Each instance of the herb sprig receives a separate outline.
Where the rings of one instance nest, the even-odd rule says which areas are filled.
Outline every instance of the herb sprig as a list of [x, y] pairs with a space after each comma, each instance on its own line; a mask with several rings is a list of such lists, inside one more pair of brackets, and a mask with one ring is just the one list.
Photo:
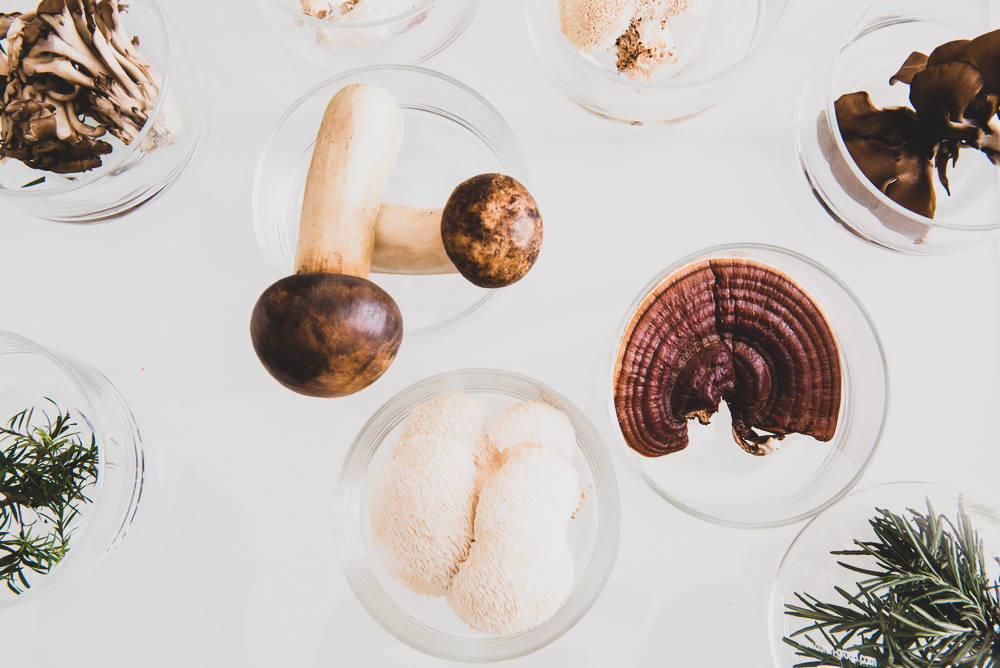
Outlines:
[[867, 558], [875, 564], [864, 567], [838, 560], [840, 566], [863, 576], [855, 592], [834, 588], [842, 600], [830, 604], [808, 594], [795, 594], [801, 605], [786, 604], [786, 615], [810, 621], [809, 625], [783, 639], [807, 660], [796, 667], [828, 666], [843, 667], [861, 666], [915, 668], [991, 668], [1000, 665], [1000, 581], [989, 576], [982, 541], [965, 512], [961, 510], [956, 523], [936, 513], [928, 499], [926, 514], [911, 509], [905, 517], [881, 508], [870, 522], [876, 541], [854, 541], [857, 549], [831, 552], [835, 555]]
[[91, 502], [86, 490], [98, 481], [98, 448], [93, 435], [85, 442], [69, 412], [63, 412], [52, 402], [55, 409], [55, 418], [46, 414], [36, 424], [34, 408], [17, 413], [0, 431], [0, 578], [11, 592], [18, 595], [30, 588], [29, 571], [41, 575], [49, 573], [68, 553], [74, 524], [83, 505]]

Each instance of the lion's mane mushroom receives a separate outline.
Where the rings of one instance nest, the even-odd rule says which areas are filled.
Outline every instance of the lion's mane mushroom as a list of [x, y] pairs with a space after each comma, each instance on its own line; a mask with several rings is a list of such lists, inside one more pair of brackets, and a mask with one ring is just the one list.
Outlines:
[[833, 438], [837, 427], [841, 398], [841, 368], [837, 342], [821, 310], [805, 292], [788, 277], [767, 266], [746, 260], [716, 259], [692, 264], [665, 278], [644, 300], [622, 338], [617, 360], [614, 385], [615, 406], [621, 430], [629, 446], [644, 456], [659, 457], [688, 447], [688, 420], [695, 419], [706, 425], [724, 400], [731, 411], [733, 436], [742, 449], [754, 455], [771, 454], [777, 441], [792, 433], [801, 433], [825, 442]]
[[[4, 91], [0, 100], [0, 158], [16, 158], [30, 167], [57, 173], [76, 173], [101, 166], [102, 156], [111, 152], [112, 146], [99, 138], [109, 133], [125, 144], [133, 143], [147, 122], [160, 94], [161, 78], [138, 51], [138, 38], [127, 33], [122, 26], [119, 0], [42, 0], [34, 12], [0, 17], [8, 51], [1, 70]], [[170, 127], [152, 127], [144, 151], [175, 141]]]
[[467, 559], [462, 563], [447, 592], [447, 601], [452, 610], [475, 630], [493, 634], [513, 634], [535, 627], [551, 618], [571, 595], [575, 582], [575, 561], [567, 536], [567, 525], [581, 504], [581, 491], [575, 467], [553, 450], [526, 444], [513, 449], [498, 472], [487, 482], [480, 495], [475, 515], [474, 536]]
[[958, 40], [942, 44], [928, 55], [913, 52], [890, 79], [890, 84], [909, 84], [911, 109], [900, 107], [877, 109], [866, 92], [849, 93], [836, 101], [837, 120], [851, 156], [872, 184], [902, 206], [921, 215], [935, 217], [936, 195], [932, 175], [935, 167], [944, 190], [951, 193], [947, 170], [957, 162], [961, 148], [973, 148], [983, 152], [995, 165], [1000, 163], [1000, 29], [970, 40]]
[[445, 250], [460, 273], [473, 284], [486, 288], [499, 288], [511, 285], [527, 274], [534, 265], [540, 252], [543, 239], [542, 218], [535, 200], [526, 188], [514, 178], [503, 174], [483, 174], [470, 178], [455, 188], [442, 213], [441, 236]]

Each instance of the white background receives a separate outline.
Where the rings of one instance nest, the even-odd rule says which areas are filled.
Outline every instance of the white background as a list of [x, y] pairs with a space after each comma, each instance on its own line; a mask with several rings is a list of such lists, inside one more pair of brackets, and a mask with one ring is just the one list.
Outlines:
[[[156, 478], [131, 535], [89, 581], [68, 584], [40, 600], [0, 611], [1, 663], [16, 667], [427, 666], [439, 664], [392, 639], [355, 602], [339, 566], [331, 510], [339, 465], [358, 427], [392, 394], [427, 375], [452, 368], [485, 365], [527, 373], [571, 396], [610, 434], [603, 394], [609, 342], [627, 304], [646, 281], [677, 258], [705, 246], [734, 241], [765, 241], [805, 252], [845, 279], [872, 311], [886, 345], [891, 367], [891, 413], [880, 453], [862, 485], [912, 478], [995, 488], [1000, 452], [995, 434], [998, 409], [998, 256], [994, 243], [941, 259], [900, 257], [862, 243], [831, 222], [807, 188], [793, 151], [792, 120], [798, 96], [862, 1], [795, 1], [748, 85], [726, 103], [686, 123], [659, 129], [637, 129], [592, 118], [552, 90], [532, 58], [520, 1], [489, 0], [466, 35], [428, 64], [477, 88], [505, 114], [527, 152], [533, 188], [546, 217], [546, 244], [537, 270], [467, 322], [435, 335], [406, 341], [395, 366], [378, 384], [352, 399], [321, 401], [294, 396], [269, 379], [256, 360], [248, 338], [248, 317], [255, 299], [271, 279], [255, 244], [249, 206], [252, 170], [262, 142], [285, 107], [324, 75], [278, 46], [250, 0], [167, 0], [164, 9], [204, 64], [211, 131], [193, 165], [166, 195], [124, 220], [88, 228], [39, 222], [6, 207], [0, 213], [0, 326], [97, 366], [119, 387], [135, 411], [148, 447], [158, 457]], [[760, 531], [728, 530], [697, 521], [662, 502], [627, 471], [619, 471], [623, 493], [622, 544], [616, 571], [591, 613], [562, 639], [516, 666], [767, 666], [767, 591], [781, 555], [799, 527]]]

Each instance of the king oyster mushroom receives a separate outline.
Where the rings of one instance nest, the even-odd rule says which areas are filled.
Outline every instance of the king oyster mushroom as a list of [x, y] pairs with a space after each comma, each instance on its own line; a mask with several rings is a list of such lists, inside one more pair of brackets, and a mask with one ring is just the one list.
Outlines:
[[690, 265], [667, 277], [647, 296], [621, 340], [613, 386], [616, 411], [623, 436], [633, 450], [652, 458], [682, 450], [689, 444], [688, 421], [694, 419], [706, 425], [724, 400], [731, 411], [733, 436], [739, 446], [752, 455], [769, 455], [787, 434], [798, 433], [828, 442], [836, 433], [841, 401], [841, 367], [837, 342], [828, 322], [814, 301], [787, 276], [764, 264], [738, 259], [714, 259]]
[[[33, 168], [59, 173], [76, 173], [100, 167], [103, 155], [110, 153], [113, 146], [99, 138], [109, 133], [126, 145], [135, 141], [150, 117], [160, 93], [161, 77], [138, 51], [139, 40], [125, 31], [120, 20], [123, 7], [117, 0], [43, 0], [32, 13], [2, 15], [0, 29], [6, 44], [6, 60], [0, 59], [2, 94], [0, 98], [0, 158], [14, 158]], [[164, 121], [151, 128], [141, 148], [146, 152], [174, 141], [176, 130]]]
[[979, 149], [995, 164], [1000, 163], [1000, 29], [969, 40], [958, 40], [942, 44], [928, 55], [912, 52], [895, 75], [890, 78], [890, 84], [909, 84], [912, 110], [904, 107], [877, 109], [866, 92], [849, 93], [836, 101], [837, 119], [848, 150], [860, 169], [876, 187], [899, 204], [921, 215], [935, 217], [936, 197], [932, 175], [934, 167], [945, 192], [952, 193], [946, 170], [957, 162], [961, 148]]

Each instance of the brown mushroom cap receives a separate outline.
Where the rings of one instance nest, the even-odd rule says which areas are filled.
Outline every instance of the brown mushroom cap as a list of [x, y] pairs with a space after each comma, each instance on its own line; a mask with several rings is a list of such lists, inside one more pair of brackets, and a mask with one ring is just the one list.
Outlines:
[[391, 366], [402, 340], [402, 316], [394, 300], [383, 290], [368, 280], [351, 276], [323, 273], [303, 273], [284, 278], [269, 287], [260, 297], [254, 309], [251, 322], [251, 336], [255, 350], [267, 370], [283, 385], [301, 394], [319, 397], [340, 397], [360, 391], [378, 379]]
[[500, 288], [513, 284], [525, 276], [536, 262], [543, 240], [543, 223], [536, 202], [528, 190], [514, 178], [500, 174], [483, 174], [471, 178], [459, 185], [451, 195], [443, 211], [441, 224], [442, 240], [447, 254], [462, 275], [477, 286], [487, 288]]
[[757, 455], [768, 454], [767, 442], [797, 432], [826, 442], [834, 437], [841, 403], [841, 368], [837, 342], [822, 312], [809, 296], [787, 276], [763, 264], [737, 259], [715, 259], [692, 264], [667, 277], [648, 295], [633, 318], [621, 341], [614, 382], [614, 400], [621, 431], [630, 448], [645, 456], [656, 458], [688, 447], [688, 420], [697, 419], [706, 425], [724, 400], [731, 409], [734, 439], [747, 452]]

